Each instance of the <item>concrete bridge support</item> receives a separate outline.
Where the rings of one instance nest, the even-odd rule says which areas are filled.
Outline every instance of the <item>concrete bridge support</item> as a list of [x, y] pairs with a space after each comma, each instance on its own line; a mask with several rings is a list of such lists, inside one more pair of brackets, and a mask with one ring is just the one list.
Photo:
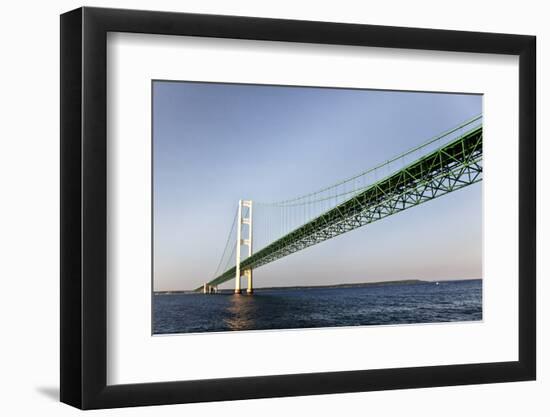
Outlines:
[[247, 278], [247, 291], [246, 291], [248, 295], [252, 295], [253, 293], [253, 274], [251, 269], [248, 269], [244, 271], [245, 275]]
[[206, 283], [204, 283], [202, 293], [205, 294], [217, 294], [218, 292], [218, 288], [217, 286], [213, 286]]
[[241, 294], [241, 281], [239, 268], [237, 266], [236, 280], [235, 285], [235, 289], [234, 293], [237, 294]]

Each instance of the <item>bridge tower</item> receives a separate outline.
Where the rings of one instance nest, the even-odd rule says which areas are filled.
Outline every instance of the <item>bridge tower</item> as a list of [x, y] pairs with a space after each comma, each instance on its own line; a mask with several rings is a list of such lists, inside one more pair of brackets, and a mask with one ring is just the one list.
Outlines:
[[[241, 246], [244, 245], [248, 247], [248, 256], [252, 256], [253, 246], [253, 234], [252, 211], [252, 200], [239, 200], [238, 213], [237, 238], [236, 253], [236, 271], [235, 294], [241, 294], [241, 275], [245, 275], [247, 278], [247, 294], [253, 294], [253, 278], [252, 269], [247, 269], [242, 272], [240, 268], [241, 258]], [[243, 225], [247, 225], [246, 232], [247, 237], [243, 238]], [[246, 214], [243, 208], [248, 208]]]

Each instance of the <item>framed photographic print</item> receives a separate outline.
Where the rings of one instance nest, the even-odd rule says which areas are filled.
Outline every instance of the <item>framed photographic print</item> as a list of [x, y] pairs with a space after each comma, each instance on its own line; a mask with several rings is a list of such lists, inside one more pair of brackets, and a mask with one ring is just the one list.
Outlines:
[[531, 380], [536, 376], [535, 257], [535, 37], [527, 36], [243, 17], [93, 8], [82, 8], [61, 15], [61, 401], [85, 409]]

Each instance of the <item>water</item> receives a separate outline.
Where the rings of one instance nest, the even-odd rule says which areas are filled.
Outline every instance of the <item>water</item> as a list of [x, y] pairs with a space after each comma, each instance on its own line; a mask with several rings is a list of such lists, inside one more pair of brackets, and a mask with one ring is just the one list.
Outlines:
[[252, 296], [242, 295], [238, 296], [228, 293], [212, 295], [196, 294], [157, 294], [153, 296], [154, 320], [154, 334], [220, 331], [310, 328], [345, 326], [474, 321], [482, 319], [482, 280], [468, 280], [434, 283], [403, 284], [345, 288], [314, 288], [302, 289], [258, 290]]

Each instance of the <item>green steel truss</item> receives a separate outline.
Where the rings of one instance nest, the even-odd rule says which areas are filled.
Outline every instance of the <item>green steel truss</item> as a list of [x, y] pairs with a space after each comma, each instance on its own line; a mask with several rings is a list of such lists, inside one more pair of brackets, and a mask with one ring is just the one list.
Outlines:
[[[349, 199], [275, 241], [241, 262], [240, 270], [254, 269], [301, 250], [355, 229], [475, 183], [482, 181], [482, 127], [480, 126], [471, 130], [449, 143], [411, 163], [407, 166], [370, 186]], [[236, 268], [234, 266], [208, 283], [211, 287], [218, 285], [235, 277]]]

